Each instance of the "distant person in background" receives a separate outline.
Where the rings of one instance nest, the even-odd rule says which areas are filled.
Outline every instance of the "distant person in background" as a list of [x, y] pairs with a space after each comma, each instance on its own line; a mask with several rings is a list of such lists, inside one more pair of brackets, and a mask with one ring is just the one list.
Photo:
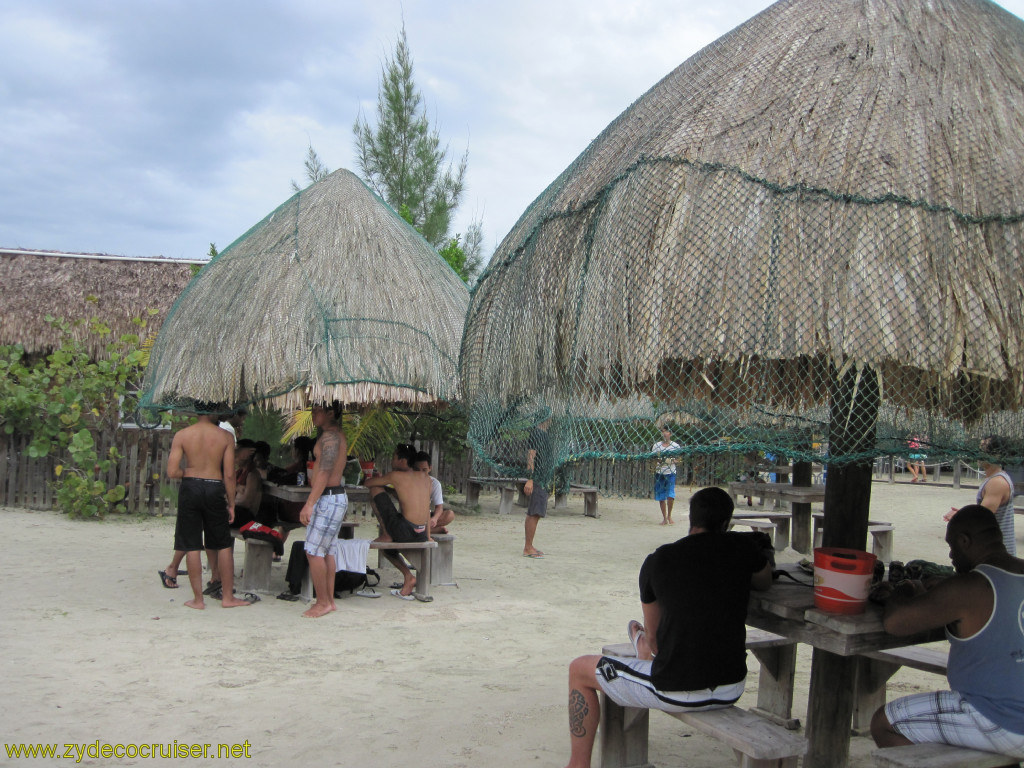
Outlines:
[[264, 480], [268, 479], [270, 467], [271, 467], [269, 460], [271, 451], [271, 446], [266, 441], [255, 441], [254, 463], [261, 476]]
[[[1014, 519], [1014, 500], [1015, 489], [1011, 477], [1003, 470], [1001, 456], [1009, 453], [1009, 446], [1004, 439], [996, 435], [988, 435], [980, 443], [981, 450], [990, 455], [991, 459], [981, 461], [981, 467], [985, 477], [978, 490], [975, 503], [984, 506], [994, 514], [1001, 530], [1005, 547], [1010, 556], [1016, 556], [1015, 526]], [[948, 522], [957, 512], [957, 508], [953, 508], [943, 517]]]
[[912, 476], [911, 483], [927, 483], [927, 471], [924, 461], [927, 457], [922, 450], [922, 445], [918, 435], [913, 435], [908, 442], [909, 453], [907, 466]]
[[[655, 470], [654, 495], [655, 499], [659, 504], [662, 517], [661, 525], [673, 525], [672, 514], [675, 497], [676, 475], [676, 456], [659, 457]], [[672, 438], [671, 430], [667, 424], [661, 427], [662, 441], [654, 443], [651, 453], [660, 454], [671, 451], [677, 451], [681, 448]]]
[[259, 472], [255, 462], [256, 448], [256, 443], [248, 439], [240, 439], [235, 448], [235, 516], [231, 527], [238, 528], [257, 519], [260, 508], [260, 503], [262, 496], [262, 477]]
[[426, 473], [431, 478], [430, 511], [429, 534], [447, 534], [446, 526], [454, 520], [455, 514], [451, 507], [444, 507], [443, 493], [440, 481], [430, 475], [432, 469], [430, 455], [424, 451], [418, 451], [414, 464], [414, 470]]
[[553, 455], [549, 430], [552, 422], [549, 409], [541, 421], [531, 431], [528, 438], [526, 463], [527, 479], [524, 485], [524, 493], [529, 499], [525, 522], [525, 538], [523, 556], [530, 558], [543, 558], [545, 554], [534, 546], [535, 533], [540, 519], [546, 516], [546, 509], [549, 497], [549, 490], [541, 484], [535, 484], [534, 479], [535, 475], [550, 484], [552, 481]]

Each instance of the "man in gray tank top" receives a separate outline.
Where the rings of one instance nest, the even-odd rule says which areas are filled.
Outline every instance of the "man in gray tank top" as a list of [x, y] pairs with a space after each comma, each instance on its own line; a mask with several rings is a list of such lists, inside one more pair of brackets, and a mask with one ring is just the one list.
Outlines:
[[944, 626], [950, 643], [947, 677], [951, 690], [911, 695], [890, 702], [876, 712], [871, 723], [872, 736], [881, 748], [916, 743], [943, 743], [1007, 755], [1019, 760], [1024, 757], [1024, 561], [1007, 553], [1000, 528], [992, 511], [982, 505], [969, 505], [959, 510], [950, 520], [945, 537], [956, 574], [927, 590], [920, 582], [900, 582], [887, 605], [884, 621], [886, 631], [901, 637]]

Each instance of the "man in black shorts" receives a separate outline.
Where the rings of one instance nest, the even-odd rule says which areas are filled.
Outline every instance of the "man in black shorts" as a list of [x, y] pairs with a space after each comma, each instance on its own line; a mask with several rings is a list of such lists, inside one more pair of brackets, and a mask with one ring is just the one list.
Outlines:
[[222, 586], [222, 606], [226, 608], [250, 605], [248, 601], [236, 599], [233, 593], [233, 540], [228, 526], [234, 517], [235, 478], [234, 455], [235, 439], [226, 431], [219, 428], [213, 416], [200, 414], [196, 423], [174, 434], [166, 472], [171, 479], [181, 478], [175, 534], [175, 549], [184, 551], [194, 599], [184, 603], [189, 608], [204, 609], [200, 553], [203, 548], [216, 552]]
[[721, 488], [700, 489], [690, 500], [690, 529], [687, 537], [660, 547], [646, 559], [640, 571], [639, 584], [645, 626], [633, 620], [629, 625], [629, 636], [637, 651], [636, 659], [593, 655], [577, 657], [570, 665], [569, 721], [571, 741], [571, 758], [567, 768], [589, 768], [600, 712], [598, 690], [623, 707], [658, 709], [671, 713], [728, 707], [742, 695], [746, 674], [745, 621], [750, 589], [766, 590], [772, 583], [772, 565], [749, 536], [727, 531], [733, 510], [732, 498]]
[[[392, 470], [385, 475], [364, 480], [371, 493], [371, 502], [381, 530], [378, 542], [423, 542], [429, 540], [430, 495], [431, 485], [429, 475], [411, 469], [417, 453], [412, 445], [403, 444], [396, 447], [392, 462]], [[401, 589], [392, 589], [392, 595], [411, 601], [416, 580], [409, 567], [396, 552], [384, 551], [385, 556], [402, 572], [404, 582]], [[400, 505], [400, 512], [384, 487], [389, 485], [393, 487]]]

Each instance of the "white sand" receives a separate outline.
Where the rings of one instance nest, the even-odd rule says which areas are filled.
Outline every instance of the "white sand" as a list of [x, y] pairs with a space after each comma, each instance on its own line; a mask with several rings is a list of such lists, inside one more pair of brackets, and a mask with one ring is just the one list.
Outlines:
[[[536, 544], [549, 555], [540, 561], [522, 558], [522, 513], [499, 518], [496, 495], [482, 497], [482, 514], [456, 520], [455, 574], [459, 587], [434, 587], [434, 603], [404, 602], [387, 595], [375, 600], [346, 596], [336, 613], [317, 621], [299, 618], [304, 604], [266, 597], [253, 607], [227, 610], [211, 599], [202, 613], [182, 606], [191, 594], [184, 574], [178, 590], [162, 589], [156, 573], [167, 566], [172, 543], [172, 518], [76, 523], [54, 513], [4, 509], [3, 518], [10, 542], [0, 563], [0, 640], [3, 646], [0, 715], [5, 742], [104, 743], [251, 743], [252, 760], [227, 761], [253, 766], [334, 765], [344, 768], [410, 768], [527, 765], [556, 768], [567, 762], [566, 665], [576, 655], [598, 651], [604, 642], [624, 640], [627, 620], [640, 616], [636, 575], [643, 558], [659, 544], [685, 534], [687, 488], [680, 488], [674, 528], [660, 526], [656, 502], [601, 498], [601, 519], [584, 518], [578, 497], [540, 523]], [[948, 562], [941, 516], [951, 506], [973, 502], [974, 489], [875, 483], [871, 517], [896, 523], [896, 558]], [[664, 716], [652, 716], [651, 759], [656, 765], [734, 766], [732, 752]], [[932, 675], [903, 670], [891, 682], [896, 694], [941, 687], [945, 682]], [[801, 646], [795, 713], [805, 711], [810, 652]], [[869, 766], [870, 740], [854, 737], [851, 748], [854, 766]], [[756, 662], [751, 658], [745, 705], [751, 705], [756, 692]], [[84, 759], [86, 765], [148, 764], [148, 760]], [[284, 564], [274, 566], [275, 587], [284, 590]], [[397, 578], [396, 570], [385, 567], [382, 587]], [[779, 560], [798, 560], [801, 556], [788, 549]], [[189, 765], [226, 764], [195, 759]], [[236, 574], [243, 554], [237, 546]], [[366, 523], [358, 532], [371, 537]]]

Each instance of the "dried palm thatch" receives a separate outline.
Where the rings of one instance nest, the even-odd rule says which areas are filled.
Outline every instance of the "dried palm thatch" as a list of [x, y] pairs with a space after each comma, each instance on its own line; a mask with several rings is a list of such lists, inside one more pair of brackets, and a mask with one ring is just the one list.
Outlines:
[[[1024, 23], [986, 0], [782, 0], [693, 56], [629, 107], [534, 202], [503, 241], [474, 294], [462, 346], [462, 374], [478, 443], [497, 427], [487, 413], [545, 393], [557, 415], [567, 402], [645, 394], [657, 405], [647, 418], [695, 399], [737, 410], [766, 428], [789, 430], [797, 416], [827, 407], [840, 374], [864, 374], [879, 386], [883, 413], [895, 421], [869, 450], [898, 452], [914, 424], [946, 419], [982, 430], [986, 413], [1021, 411], [1024, 382]], [[742, 440], [742, 421], [731, 436], [708, 430], [694, 450], [716, 450], [723, 437]], [[1024, 437], [1019, 417], [1013, 431]]]
[[468, 303], [468, 289], [450, 267], [415, 231], [349, 171], [340, 170], [294, 196], [222, 252], [193, 280], [171, 311], [154, 348], [144, 384], [146, 405], [188, 408], [198, 403], [233, 405], [265, 400], [287, 411], [310, 403], [337, 401], [351, 405], [397, 401], [414, 405], [455, 399], [458, 392], [457, 362], [458, 344]]
[[[4, 287], [4, 298], [0, 306], [0, 345], [21, 344], [29, 355], [46, 354], [60, 344], [62, 333], [44, 319], [48, 316], [73, 322], [95, 318], [107, 326], [115, 338], [125, 334], [140, 334], [140, 327], [132, 320], [139, 318], [147, 321], [147, 330], [158, 328], [175, 300], [192, 277], [192, 266], [203, 262], [165, 259], [140, 259], [117, 256], [0, 249], [0, 282]], [[89, 332], [88, 323], [81, 323], [71, 329], [71, 334], [85, 343], [90, 354], [98, 358], [105, 356], [107, 340]]]

